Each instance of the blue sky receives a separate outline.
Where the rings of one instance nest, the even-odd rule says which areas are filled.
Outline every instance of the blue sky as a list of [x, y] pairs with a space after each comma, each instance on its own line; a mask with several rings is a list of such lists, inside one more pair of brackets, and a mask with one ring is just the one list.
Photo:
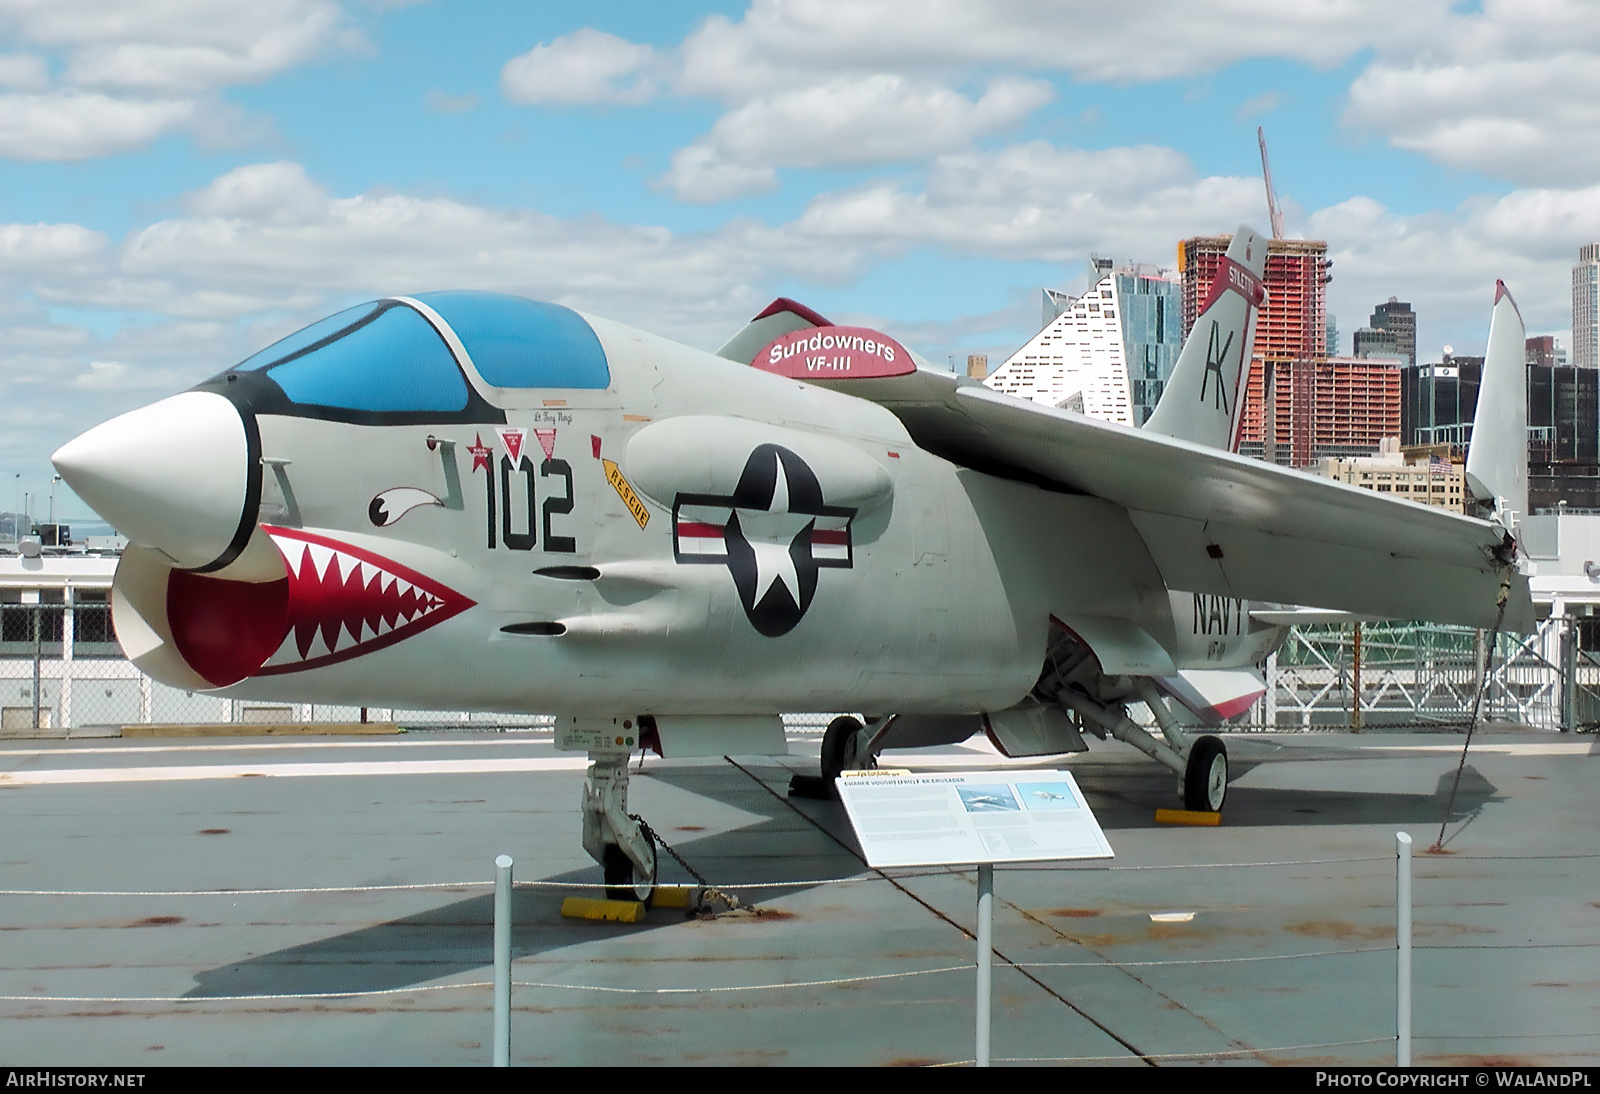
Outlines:
[[[881, 327], [938, 361], [984, 351], [997, 364], [1036, 330], [1039, 287], [1080, 288], [1089, 251], [1169, 265], [1180, 237], [1267, 222], [1254, 127], [1265, 126], [1289, 236], [1328, 239], [1335, 265], [1329, 300], [1346, 343], [1376, 303], [1395, 295], [1417, 306], [1421, 355], [1481, 350], [1496, 277], [1510, 285], [1534, 334], [1570, 328], [1570, 269], [1580, 245], [1600, 238], [1600, 8], [1573, 0], [1452, 4], [1441, 0], [1149, 0], [1139, 3], [786, 0], [713, 4], [410, 3], [370, 0], [0, 0], [0, 476], [47, 497], [50, 451], [86, 426], [194, 383], [290, 330], [350, 303], [392, 292], [473, 286], [553, 299], [711, 349], [775, 295], [793, 295], [835, 319]], [[88, 513], [62, 492], [57, 510], [80, 520]]]

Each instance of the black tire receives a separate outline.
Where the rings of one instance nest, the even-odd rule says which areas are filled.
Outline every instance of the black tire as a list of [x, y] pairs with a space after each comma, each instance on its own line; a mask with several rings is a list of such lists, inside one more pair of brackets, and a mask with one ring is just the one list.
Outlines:
[[1184, 805], [1187, 810], [1203, 812], [1221, 812], [1226, 795], [1228, 779], [1228, 763], [1225, 745], [1219, 738], [1207, 734], [1194, 741], [1187, 760], [1184, 781]]
[[606, 844], [604, 852], [603, 870], [607, 897], [613, 900], [638, 901], [648, 907], [652, 904], [658, 873], [658, 859], [654, 845], [650, 846], [651, 866], [647, 877], [642, 875], [629, 857], [617, 844]]
[[831, 788], [833, 781], [854, 759], [854, 739], [863, 727], [861, 722], [850, 716], [839, 716], [830, 722], [825, 732], [821, 748], [821, 777]]

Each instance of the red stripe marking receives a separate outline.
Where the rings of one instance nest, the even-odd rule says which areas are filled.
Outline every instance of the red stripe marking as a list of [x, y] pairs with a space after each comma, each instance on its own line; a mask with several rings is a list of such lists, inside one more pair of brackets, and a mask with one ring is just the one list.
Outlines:
[[848, 541], [847, 531], [839, 530], [829, 530], [813, 529], [811, 536], [813, 544], [847, 545]]
[[779, 297], [766, 307], [752, 322], [776, 314], [789, 312], [805, 320], [814, 326], [832, 326], [828, 320], [812, 309], [791, 299]]
[[1252, 306], [1260, 306], [1265, 296], [1264, 283], [1249, 270], [1224, 255], [1220, 258], [1208, 296], [1200, 309], [1201, 316], [1227, 292], [1236, 292]]
[[1214, 704], [1212, 708], [1218, 716], [1224, 719], [1232, 717], [1247, 710], [1266, 693], [1264, 688], [1233, 699]]
[[677, 535], [681, 537], [704, 538], [722, 538], [724, 534], [724, 527], [697, 522], [680, 521], [677, 527]]

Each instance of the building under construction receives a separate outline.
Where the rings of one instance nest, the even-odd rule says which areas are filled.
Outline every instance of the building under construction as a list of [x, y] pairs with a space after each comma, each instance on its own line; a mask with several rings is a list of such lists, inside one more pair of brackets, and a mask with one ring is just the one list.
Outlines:
[[1398, 437], [1401, 432], [1401, 367], [1396, 363], [1346, 357], [1321, 357], [1276, 362], [1255, 360], [1247, 383], [1237, 452], [1293, 467], [1308, 467], [1327, 457], [1347, 458], [1376, 452], [1384, 438]]
[[[1253, 352], [1255, 359], [1276, 361], [1307, 360], [1323, 355], [1326, 318], [1326, 285], [1331, 279], [1326, 241], [1270, 239], [1265, 274], [1266, 300], [1260, 311]], [[1178, 262], [1183, 294], [1183, 334], [1185, 339], [1209, 293], [1219, 265], [1232, 239], [1231, 235], [1190, 238], [1179, 243]]]
[[[1347, 456], [1375, 451], [1381, 438], [1399, 433], [1399, 375], [1393, 367], [1379, 368], [1374, 363], [1326, 356], [1326, 287], [1331, 278], [1326, 241], [1271, 239], [1265, 271], [1266, 300], [1259, 312], [1238, 444], [1239, 452], [1293, 466], [1307, 466], [1323, 456]], [[1208, 296], [1231, 235], [1189, 238], [1178, 245], [1185, 338]]]

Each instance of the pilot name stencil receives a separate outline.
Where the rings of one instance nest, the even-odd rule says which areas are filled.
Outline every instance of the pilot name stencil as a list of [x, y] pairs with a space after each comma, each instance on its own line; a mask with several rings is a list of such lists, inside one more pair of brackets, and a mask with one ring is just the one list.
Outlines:
[[798, 454], [776, 444], [761, 444], [752, 451], [731, 496], [679, 493], [673, 505], [673, 547], [675, 560], [682, 564], [720, 564], [728, 567], [747, 618], [759, 633], [770, 638], [786, 634], [801, 621], [814, 597], [820, 569], [853, 567], [851, 528], [856, 508], [826, 505], [815, 473]]

